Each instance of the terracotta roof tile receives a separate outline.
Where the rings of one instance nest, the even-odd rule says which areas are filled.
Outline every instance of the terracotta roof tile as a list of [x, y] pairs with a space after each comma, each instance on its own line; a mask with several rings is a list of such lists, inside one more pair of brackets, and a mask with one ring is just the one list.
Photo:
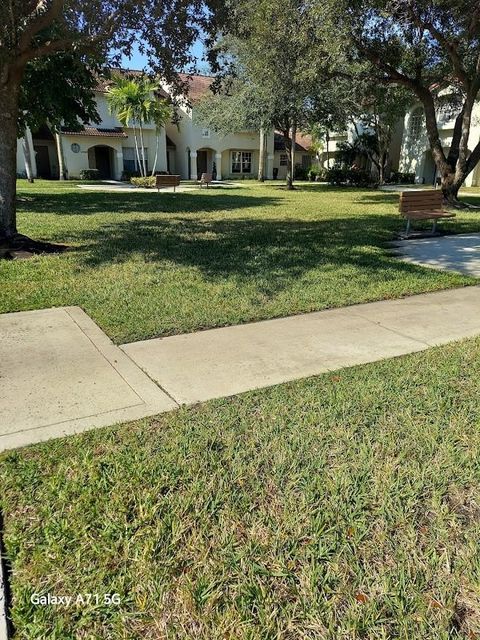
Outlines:
[[209, 93], [211, 85], [214, 81], [214, 78], [210, 76], [200, 75], [191, 75], [180, 72], [179, 76], [182, 82], [186, 82], [188, 86], [187, 94], [189, 99], [194, 102]]
[[78, 131], [69, 131], [62, 128], [62, 131], [64, 134], [76, 136], [76, 135], [83, 136], [108, 137], [127, 138], [128, 136], [120, 127], [114, 128], [101, 128], [85, 126], [84, 128]]
[[[299, 132], [296, 136], [296, 140], [295, 151], [309, 151], [312, 145], [312, 138], [310, 135]], [[274, 150], [279, 151], [285, 150], [285, 145], [283, 136], [280, 132], [275, 132], [274, 141]]]

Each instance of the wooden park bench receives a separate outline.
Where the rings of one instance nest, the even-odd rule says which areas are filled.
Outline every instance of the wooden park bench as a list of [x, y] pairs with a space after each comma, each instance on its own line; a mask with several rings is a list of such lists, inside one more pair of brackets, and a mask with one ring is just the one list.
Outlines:
[[211, 173], [202, 173], [201, 176], [199, 183], [201, 188], [204, 185], [206, 185], [208, 189], [209, 184], [212, 182], [213, 178]]
[[457, 214], [448, 212], [443, 209], [443, 194], [440, 188], [437, 190], [409, 190], [405, 191], [400, 194], [399, 209], [400, 213], [407, 221], [404, 237], [408, 237], [411, 231], [413, 221], [420, 220], [433, 220], [431, 235], [437, 235], [437, 223], [440, 218], [453, 218]]
[[175, 192], [176, 187], [180, 185], [180, 175], [158, 174], [156, 177], [156, 187], [158, 192], [162, 187], [173, 187]]

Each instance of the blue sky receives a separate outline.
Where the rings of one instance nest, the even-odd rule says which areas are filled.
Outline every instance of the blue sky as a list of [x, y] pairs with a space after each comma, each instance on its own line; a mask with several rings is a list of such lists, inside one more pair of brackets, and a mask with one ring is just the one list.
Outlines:
[[[135, 46], [131, 57], [128, 58], [124, 56], [122, 58], [122, 67], [127, 68], [140, 70], [147, 66], [147, 57], [139, 52]], [[203, 42], [199, 38], [192, 47], [192, 52], [197, 61], [198, 69], [200, 73], [208, 73], [209, 69], [207, 64], [202, 60], [204, 51]]]

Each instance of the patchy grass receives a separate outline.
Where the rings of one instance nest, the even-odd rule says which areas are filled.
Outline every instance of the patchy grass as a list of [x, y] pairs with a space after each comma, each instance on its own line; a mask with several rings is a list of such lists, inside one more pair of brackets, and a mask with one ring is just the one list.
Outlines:
[[[418, 354], [346, 370], [206, 404], [116, 428], [104, 429], [6, 454], [0, 457], [1, 504], [5, 521], [4, 541], [12, 566], [13, 615], [18, 639], [154, 639], [243, 640], [358, 639], [445, 640], [480, 637], [480, 388], [480, 340], [471, 340]], [[62, 595], [119, 593], [121, 605], [34, 606], [29, 600], [34, 591]]]
[[[65, 255], [37, 257], [29, 261], [0, 263], [1, 294], [0, 312], [79, 304], [117, 343], [304, 312], [386, 298], [392, 298], [476, 282], [472, 278], [430, 270], [400, 262], [386, 252], [386, 244], [402, 226], [397, 210], [398, 194], [302, 184], [296, 192], [287, 192], [275, 184], [257, 185], [251, 182], [230, 190], [213, 189], [181, 193], [107, 193], [79, 190], [75, 183], [36, 182], [33, 186], [20, 180], [19, 229], [35, 238], [72, 245], [73, 250]], [[458, 231], [480, 231], [480, 214], [462, 211], [457, 220], [444, 224]]]

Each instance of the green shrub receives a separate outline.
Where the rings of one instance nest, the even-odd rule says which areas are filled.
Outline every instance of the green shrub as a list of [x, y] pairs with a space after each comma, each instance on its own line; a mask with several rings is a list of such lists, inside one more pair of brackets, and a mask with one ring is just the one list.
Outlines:
[[294, 171], [294, 179], [301, 180], [307, 180], [308, 172], [309, 171], [300, 164], [295, 164]]
[[343, 185], [360, 186], [362, 187], [373, 186], [374, 182], [370, 173], [363, 169], [347, 169], [337, 165], [334, 166], [326, 171], [326, 179], [330, 184], [338, 186]]
[[83, 180], [99, 180], [100, 178], [100, 173], [98, 169], [82, 169], [80, 172], [80, 179]]
[[415, 173], [407, 172], [393, 171], [388, 179], [388, 183], [393, 184], [415, 184]]
[[148, 176], [146, 177], [133, 177], [129, 180], [131, 184], [137, 187], [150, 188], [154, 188], [156, 185], [156, 176]]
[[140, 175], [139, 171], [135, 170], [136, 171], [130, 171], [124, 170], [122, 173], [121, 177], [121, 181], [130, 182], [131, 178], [134, 177], [139, 177]]

